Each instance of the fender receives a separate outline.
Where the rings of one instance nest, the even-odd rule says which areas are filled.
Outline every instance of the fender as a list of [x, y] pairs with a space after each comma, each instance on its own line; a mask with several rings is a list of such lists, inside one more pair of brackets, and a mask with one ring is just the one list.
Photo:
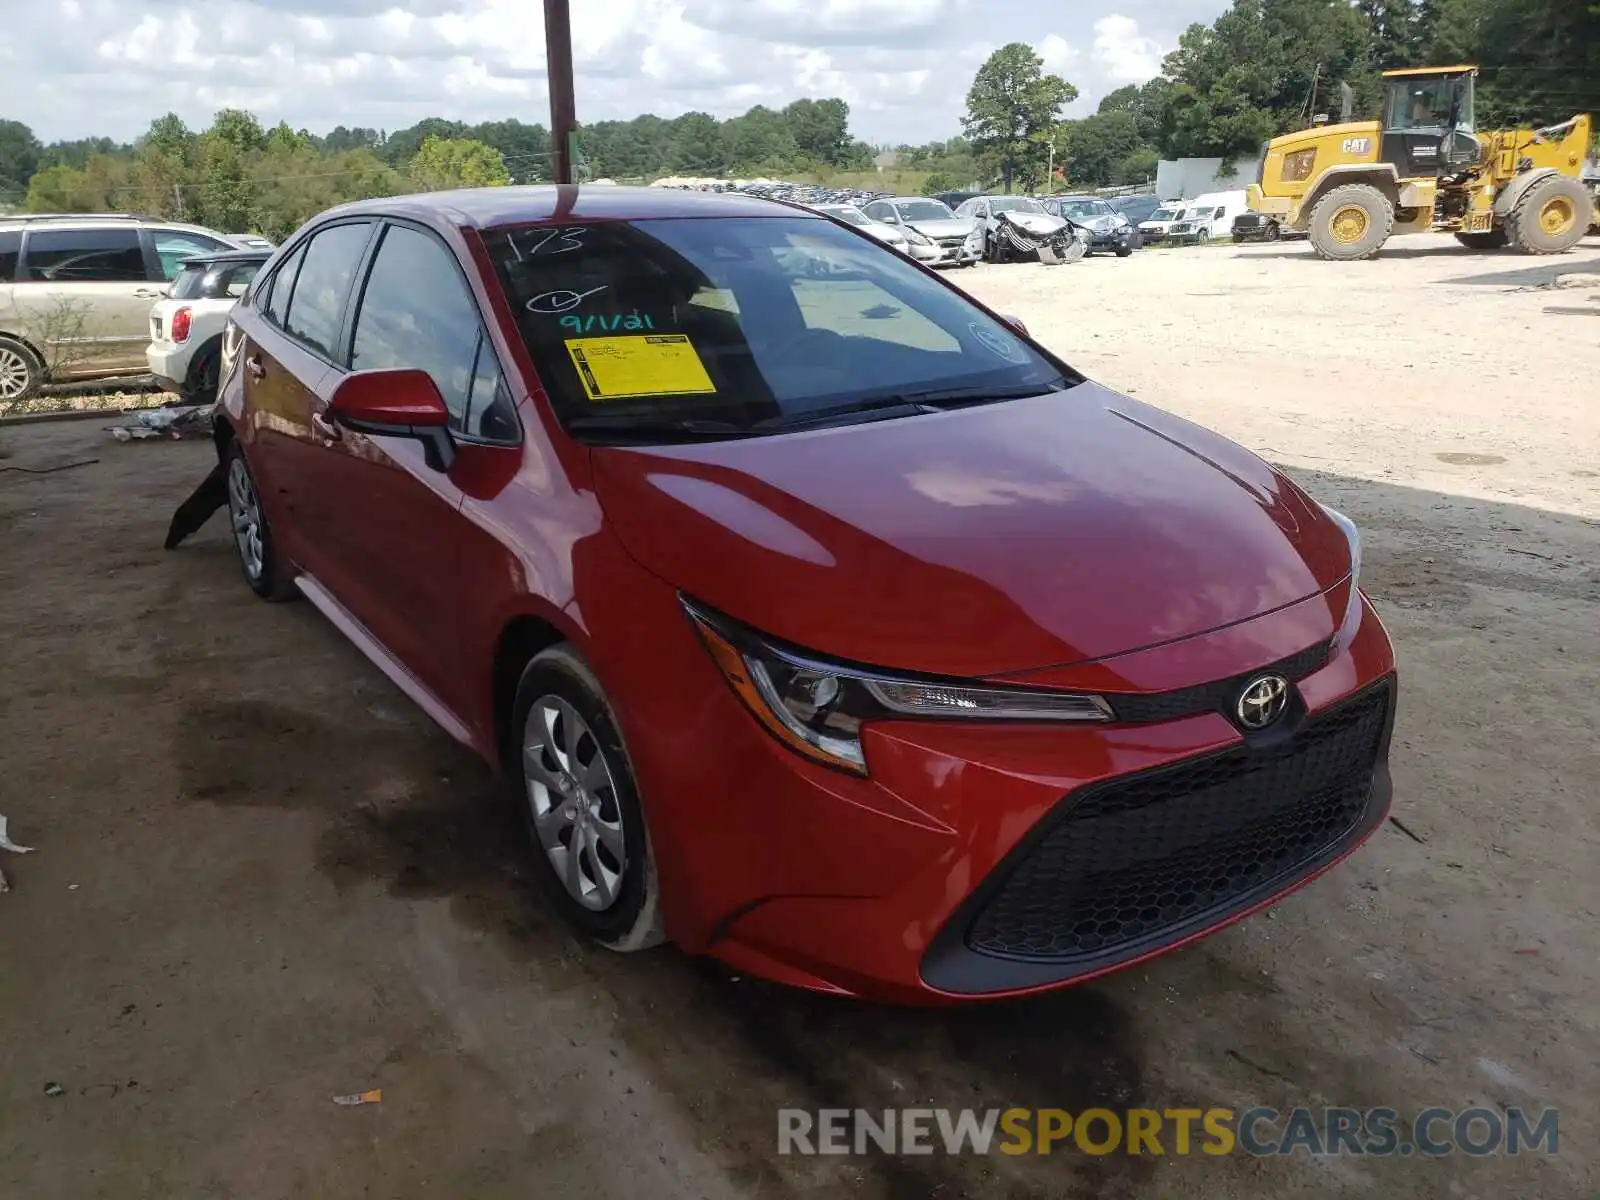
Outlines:
[[1353, 182], [1370, 182], [1386, 192], [1392, 204], [1396, 202], [1399, 190], [1399, 177], [1394, 165], [1383, 163], [1354, 163], [1332, 166], [1322, 172], [1315, 185], [1301, 200], [1293, 217], [1293, 223], [1299, 228], [1323, 195], [1334, 188]]
[[1496, 198], [1493, 211], [1498, 218], [1507, 216], [1526, 192], [1535, 185], [1548, 177], [1562, 174], [1558, 170], [1551, 168], [1538, 168], [1524, 172], [1517, 176], [1502, 189]]

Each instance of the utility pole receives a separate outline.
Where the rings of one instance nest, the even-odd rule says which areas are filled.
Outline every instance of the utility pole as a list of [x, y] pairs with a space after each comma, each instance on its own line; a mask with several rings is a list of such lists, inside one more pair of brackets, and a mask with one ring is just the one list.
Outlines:
[[553, 180], [558, 184], [573, 183], [572, 140], [576, 127], [574, 83], [570, 26], [569, 0], [544, 0], [544, 17], [547, 63], [547, 79], [550, 96]]

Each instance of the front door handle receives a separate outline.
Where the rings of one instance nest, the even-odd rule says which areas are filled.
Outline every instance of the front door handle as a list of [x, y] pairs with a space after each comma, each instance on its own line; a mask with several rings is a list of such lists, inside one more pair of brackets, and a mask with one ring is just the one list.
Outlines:
[[250, 376], [258, 381], [266, 376], [266, 368], [261, 358], [257, 356], [250, 356], [245, 361], [245, 367]]
[[321, 411], [312, 412], [311, 420], [315, 429], [330, 441], [339, 441], [342, 437], [342, 432], [336, 423], [325, 413]]

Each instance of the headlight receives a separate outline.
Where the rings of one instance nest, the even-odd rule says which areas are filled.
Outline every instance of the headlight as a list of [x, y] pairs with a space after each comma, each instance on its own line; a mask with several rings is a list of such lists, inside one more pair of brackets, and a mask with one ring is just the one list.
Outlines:
[[1350, 591], [1346, 612], [1335, 641], [1339, 645], [1346, 645], [1352, 638], [1361, 613], [1361, 597], [1358, 589], [1362, 562], [1362, 549], [1359, 529], [1351, 519], [1342, 513], [1325, 505], [1321, 505], [1322, 509], [1344, 534], [1348, 542], [1351, 556]]
[[868, 774], [859, 734], [864, 721], [898, 717], [944, 719], [1104, 722], [1114, 719], [1109, 703], [1097, 695], [1039, 692], [897, 676], [825, 661], [773, 643], [738, 624], [684, 598], [683, 604], [712, 656], [740, 700], [772, 735], [807, 758], [860, 775]]
[[933, 240], [915, 229], [908, 229], [906, 235], [908, 242], [918, 245], [933, 245]]
[[1300, 182], [1309, 178], [1312, 172], [1317, 154], [1316, 148], [1294, 152], [1284, 157], [1281, 180], [1285, 182]]

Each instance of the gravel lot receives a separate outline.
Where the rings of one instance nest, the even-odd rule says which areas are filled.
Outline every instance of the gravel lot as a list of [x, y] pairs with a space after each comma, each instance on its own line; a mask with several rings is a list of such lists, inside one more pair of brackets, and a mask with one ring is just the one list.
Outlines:
[[[1352, 860], [1270, 913], [1138, 970], [1035, 1002], [946, 1013], [896, 1012], [783, 992], [665, 950], [625, 961], [573, 942], [538, 904], [514, 818], [478, 765], [432, 727], [307, 605], [259, 605], [240, 582], [221, 521], [173, 555], [159, 549], [170, 510], [210, 464], [208, 445], [112, 442], [96, 421], [0, 428], [0, 587], [12, 631], [0, 643], [0, 808], [33, 856], [0, 856], [14, 890], [0, 899], [0, 1196], [26, 1198], [533, 1197], [1243, 1197], [1248, 1196], [1593, 1197], [1600, 1086], [1600, 839], [1597, 835], [1600, 609], [1600, 244], [1553, 261], [1465, 254], [1447, 240], [1408, 238], [1375, 263], [1326, 265], [1300, 245], [1151, 253], [1062, 267], [977, 267], [956, 279], [1099, 379], [1223, 431], [1268, 457], [1361, 522], [1368, 539], [1366, 583], [1396, 639], [1404, 678], [1394, 757], [1398, 819]], [[1131, 1157], [777, 1159], [777, 1107], [1094, 1106], [1560, 1106], [1560, 1154], [1440, 1161]], [[382, 1087], [382, 1104], [339, 1109], [331, 1096]], [[53, 475], [14, 473], [88, 458], [99, 462]]]

